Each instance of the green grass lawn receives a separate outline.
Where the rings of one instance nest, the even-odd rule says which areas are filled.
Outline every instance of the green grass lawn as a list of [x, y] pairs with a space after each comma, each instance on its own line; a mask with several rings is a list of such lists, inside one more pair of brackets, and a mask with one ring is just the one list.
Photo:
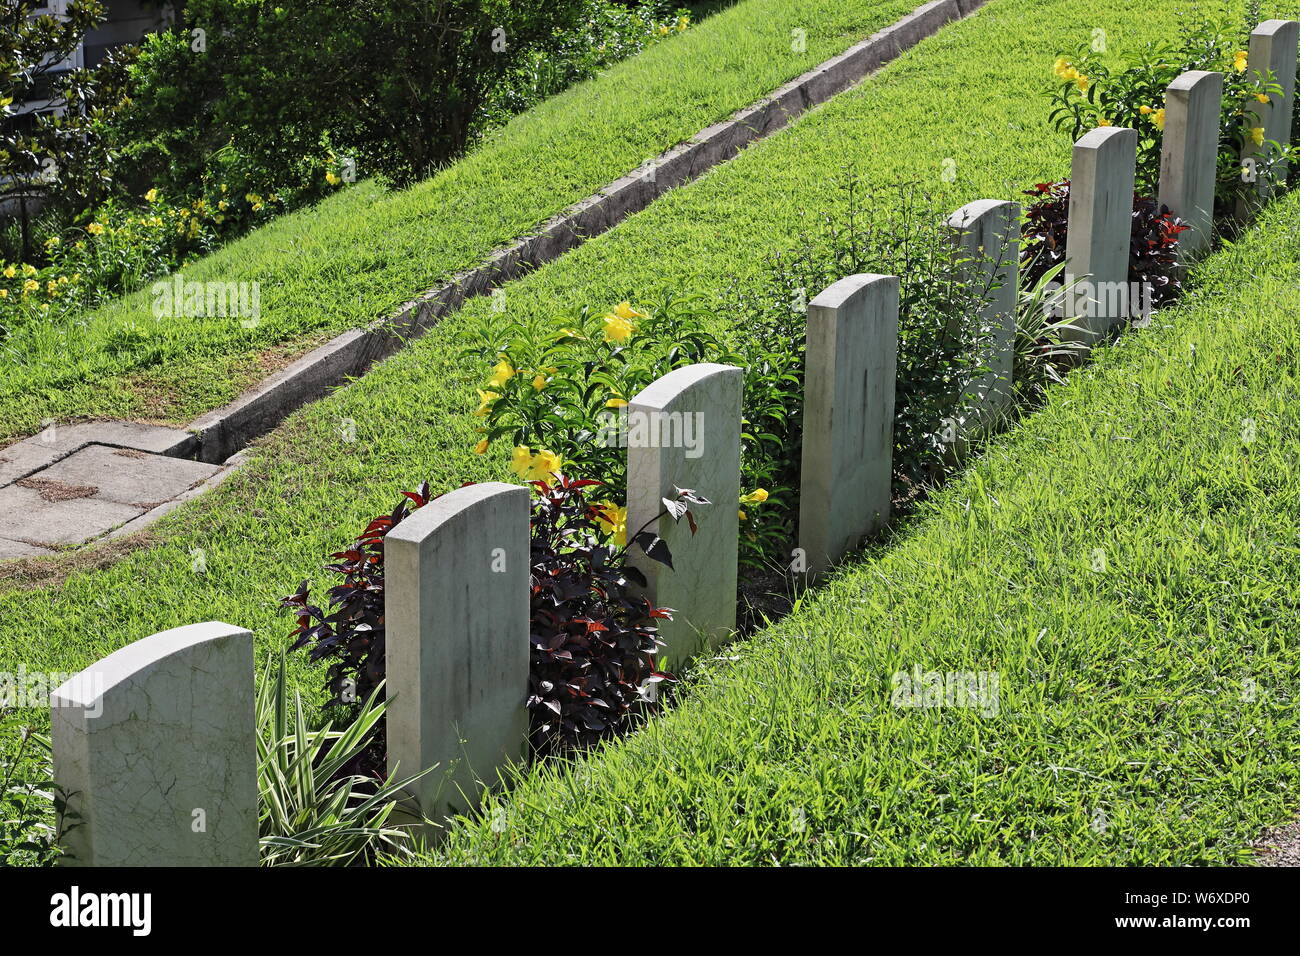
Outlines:
[[[830, 183], [848, 163], [882, 188], [903, 179], [931, 180], [953, 208], [980, 196], [1003, 197], [1068, 169], [1069, 143], [1049, 129], [1047, 103], [1036, 95], [1050, 79], [1051, 58], [1105, 28], [1116, 51], [1167, 35], [1178, 23], [1180, 0], [1155, 0], [1140, 7], [1118, 0], [992, 0], [983, 10], [917, 46], [869, 81], [744, 152], [740, 157], [505, 290], [507, 309], [545, 321], [585, 303], [605, 307], [626, 297], [639, 301], [657, 291], [690, 287], [716, 291], [732, 277], [759, 268], [764, 255], [792, 244], [795, 233], [840, 200]], [[324, 583], [323, 558], [353, 536], [374, 514], [391, 509], [400, 491], [427, 477], [436, 489], [508, 475], [501, 457], [472, 455], [474, 390], [484, 371], [461, 360], [458, 349], [495, 316], [487, 304], [476, 302], [355, 383], [296, 413], [258, 445], [244, 471], [160, 523], [133, 547], [78, 553], [0, 570], [0, 669], [76, 670], [118, 647], [156, 631], [201, 620], [224, 619], [255, 630], [261, 650], [283, 646], [290, 621], [275, 614], [276, 600], [305, 578]], [[957, 180], [949, 185], [939, 178], [945, 158], [956, 160]], [[195, 549], [205, 554], [207, 574], [192, 572]], [[743, 322], [743, 316], [718, 315], [718, 326]], [[1296, 12], [1292, 1], [1264, 15]]]
[[[433, 861], [460, 864], [762, 865], [767, 864], [1221, 864], [1241, 861], [1261, 828], [1289, 819], [1300, 804], [1300, 641], [1294, 624], [1300, 612], [1300, 394], [1300, 194], [1271, 210], [1261, 228], [1202, 267], [1197, 295], [1104, 353], [927, 505], [898, 539], [853, 563], [785, 619], [702, 666], [678, 707], [634, 735], [573, 766], [546, 763], [474, 822], [463, 822]], [[919, 671], [996, 672], [999, 682], [995, 716], [974, 709], [907, 709], [891, 705], [892, 674]]]
[[[0, 371], [0, 444], [38, 431], [43, 418], [129, 417], [183, 424], [225, 402], [281, 364], [331, 335], [390, 314], [403, 302], [482, 261], [494, 250], [529, 232], [549, 217], [911, 11], [920, 0], [745, 0], [517, 117], [466, 158], [426, 182], [400, 192], [388, 192], [367, 180], [305, 210], [283, 217], [184, 269], [188, 281], [260, 282], [261, 320], [255, 329], [242, 329], [236, 319], [154, 319], [148, 288], [72, 323], [22, 329], [5, 343]], [[806, 48], [796, 53], [791, 41], [793, 29], [805, 30]]]

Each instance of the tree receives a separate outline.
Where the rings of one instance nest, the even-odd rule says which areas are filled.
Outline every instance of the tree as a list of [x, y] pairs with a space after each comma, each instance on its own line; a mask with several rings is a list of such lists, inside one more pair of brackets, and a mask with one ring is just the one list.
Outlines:
[[75, 212], [93, 203], [110, 185], [112, 164], [101, 132], [120, 95], [108, 78], [114, 70], [64, 69], [86, 32], [104, 20], [104, 8], [99, 0], [70, 0], [62, 14], [32, 14], [33, 4], [20, 0], [0, 0], [0, 153], [0, 209], [18, 212], [22, 223], [23, 257], [31, 253], [28, 217], [32, 205], [52, 203]]
[[378, 174], [399, 187], [424, 178], [465, 150], [480, 126], [487, 97], [542, 53], [561, 49], [564, 34], [581, 21], [589, 0], [300, 0], [292, 4], [247, 0], [187, 0], [175, 31], [147, 39], [140, 59], [131, 69], [132, 107], [126, 120], [124, 143], [160, 181], [169, 167], [196, 175], [217, 151], [229, 147], [272, 185], [293, 183], [302, 157], [318, 153], [325, 142], [350, 159], [359, 175]]

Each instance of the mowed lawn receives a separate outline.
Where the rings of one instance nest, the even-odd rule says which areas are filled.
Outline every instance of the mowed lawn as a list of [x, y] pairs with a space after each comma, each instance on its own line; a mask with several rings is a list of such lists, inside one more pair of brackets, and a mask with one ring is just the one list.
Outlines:
[[[1115, 0], [993, 0], [981, 11], [924, 42], [863, 84], [596, 240], [505, 289], [510, 312], [546, 324], [587, 303], [602, 309], [627, 297], [638, 303], [666, 290], [692, 288], [715, 293], [734, 277], [761, 268], [763, 256], [791, 245], [798, 230], [842, 200], [831, 184], [848, 164], [881, 189], [903, 180], [928, 179], [954, 208], [976, 197], [1013, 197], [1018, 189], [1068, 170], [1069, 143], [1051, 130], [1039, 91], [1049, 82], [1052, 57], [1105, 29], [1116, 52], [1167, 36], [1177, 26], [1181, 3], [1163, 0], [1138, 7]], [[501, 454], [473, 455], [475, 393], [484, 371], [459, 355], [479, 329], [500, 319], [484, 304], [472, 304], [359, 381], [296, 413], [257, 446], [245, 470], [126, 545], [16, 565], [0, 565], [0, 669], [72, 670], [149, 633], [201, 620], [221, 619], [254, 629], [262, 651], [283, 646], [290, 621], [276, 615], [276, 601], [305, 577], [324, 585], [324, 558], [422, 478], [441, 490], [471, 479], [510, 478]], [[745, 316], [717, 315], [718, 327], [743, 326]], [[956, 162], [956, 182], [941, 179], [945, 159]], [[195, 550], [204, 554], [206, 574], [193, 572]], [[315, 673], [302, 675], [305, 687], [320, 682]]]
[[97, 311], [65, 322], [16, 329], [0, 349], [0, 445], [38, 431], [44, 418], [126, 417], [183, 424], [233, 398], [243, 389], [329, 336], [390, 314], [414, 296], [485, 260], [489, 254], [626, 173], [910, 12], [920, 0], [744, 0], [518, 116], [462, 160], [428, 181], [395, 193], [366, 180], [314, 206], [279, 219], [183, 269], [187, 281], [259, 282], [261, 315], [255, 328], [243, 329], [235, 318], [155, 320], [148, 288]]
[[[844, 568], [826, 589], [808, 594], [793, 614], [703, 666], [677, 707], [639, 732], [572, 766], [545, 764], [454, 832], [430, 862], [461, 864], [854, 864], [1187, 865], [1241, 863], [1262, 828], [1290, 819], [1300, 807], [1300, 631], [1300, 470], [1300, 195], [1291, 195], [1244, 241], [1203, 266], [1197, 295], [1103, 353], [925, 507], [899, 538]], [[997, 696], [975, 708], [894, 706], [893, 676], [916, 673], [996, 673]]]

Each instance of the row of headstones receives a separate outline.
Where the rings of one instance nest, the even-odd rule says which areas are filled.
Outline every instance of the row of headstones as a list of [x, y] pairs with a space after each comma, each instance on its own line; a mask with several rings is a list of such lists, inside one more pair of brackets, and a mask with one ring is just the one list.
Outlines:
[[[74, 815], [64, 841], [73, 861], [87, 865], [254, 865], [258, 854], [253, 638], [248, 630], [208, 622], [157, 634], [118, 650], [61, 686], [51, 697], [55, 776]], [[385, 539], [389, 770], [438, 768], [415, 785], [419, 808], [430, 819], [472, 807], [482, 786], [524, 753], [528, 724], [524, 703], [529, 681], [529, 491], [521, 486], [485, 482], [452, 491], [412, 514]], [[675, 569], [640, 558], [650, 600], [677, 613], [661, 626], [668, 658], [680, 660], [726, 639], [735, 627], [739, 518], [742, 369], [701, 363], [674, 371], [645, 388], [628, 404], [628, 421], [641, 437], [628, 443], [627, 528], [649, 525], [670, 545]], [[899, 278], [859, 274], [837, 282], [809, 303], [798, 547], [810, 574], [821, 572], [888, 520], [890, 510]], [[1068, 272], [1099, 282], [1126, 283], [1137, 136], [1131, 129], [1100, 127], [1074, 144], [1067, 252]], [[1208, 244], [1214, 199], [1222, 75], [1190, 71], [1168, 87], [1159, 199], [1192, 225], [1181, 241], [1196, 252]], [[955, 256], [998, 280], [982, 319], [994, 330], [985, 376], [971, 388], [978, 419], [988, 420], [1009, 402], [1017, 288], [1019, 205], [984, 199], [960, 208], [949, 220]], [[1297, 52], [1297, 22], [1268, 20], [1251, 35], [1250, 62], [1272, 70], [1284, 89], [1270, 104], [1252, 103], [1269, 140], [1288, 140]], [[715, 503], [698, 514], [698, 533], [659, 514], [676, 487], [694, 488]], [[1085, 331], [1099, 336], [1110, 328], [1105, 319]]]

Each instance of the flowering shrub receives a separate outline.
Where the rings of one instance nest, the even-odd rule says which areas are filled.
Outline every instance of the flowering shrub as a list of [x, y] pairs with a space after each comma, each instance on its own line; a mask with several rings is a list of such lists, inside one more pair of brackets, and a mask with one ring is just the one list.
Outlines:
[[[1263, 146], [1264, 129], [1255, 125], [1255, 114], [1245, 108], [1253, 100], [1267, 102], [1282, 90], [1272, 73], [1263, 78], [1250, 66], [1244, 41], [1201, 20], [1184, 29], [1177, 43], [1147, 44], [1133, 62], [1113, 68], [1095, 41], [1071, 54], [1058, 55], [1052, 68], [1057, 83], [1050, 97], [1057, 105], [1050, 115], [1058, 129], [1075, 139], [1094, 128], [1112, 126], [1134, 128], [1138, 134], [1136, 180], [1138, 193], [1154, 195], [1158, 192], [1162, 132], [1164, 128], [1166, 88], [1178, 75], [1191, 69], [1222, 72], [1224, 79], [1215, 204], [1220, 213], [1232, 213], [1239, 199], [1255, 188], [1244, 180], [1240, 154], [1246, 146]], [[1277, 176], [1277, 163], [1291, 153], [1290, 144], [1280, 143], [1262, 157], [1255, 170], [1256, 179], [1270, 181]]]
[[117, 202], [105, 203], [92, 220], [43, 241], [44, 264], [0, 262], [0, 326], [15, 326], [30, 321], [90, 308], [174, 271], [230, 238], [275, 216], [282, 201], [276, 193], [235, 195], [225, 185], [217, 185], [210, 193], [187, 203], [172, 203], [155, 188], [144, 194], [144, 208], [133, 208]]
[[[499, 441], [509, 450], [511, 471], [526, 480], [535, 480], [565, 468], [580, 474], [599, 475], [609, 490], [608, 520], [601, 525], [618, 546], [624, 544], [622, 520], [625, 510], [627, 450], [617, 442], [618, 413], [638, 391], [674, 369], [703, 361], [746, 364], [705, 330], [698, 300], [671, 298], [653, 307], [636, 308], [625, 300], [603, 315], [584, 309], [562, 327], [538, 329], [513, 318], [487, 332], [472, 353], [492, 368], [479, 393], [479, 405], [474, 414], [484, 419], [475, 451], [484, 455]], [[772, 401], [771, 393], [750, 390], [746, 380], [745, 430], [742, 436], [742, 467], [746, 484], [760, 483], [748, 467], [747, 450], [755, 440], [755, 430], [748, 425], [755, 402]], [[767, 500], [768, 491], [759, 488], [738, 502], [753, 506]], [[754, 531], [744, 538], [752, 547], [742, 547], [742, 561], [756, 562]], [[742, 520], [760, 526], [759, 516], [742, 510]]]
[[[1181, 281], [1177, 267], [1177, 247], [1180, 234], [1189, 227], [1165, 206], [1148, 197], [1135, 196], [1132, 218], [1128, 282], [1149, 286], [1152, 306], [1158, 308], [1172, 301], [1181, 291]], [[1068, 180], [1049, 183], [1041, 183], [1024, 193], [1033, 199], [1026, 207], [1021, 249], [1023, 286], [1032, 287], [1047, 273], [1065, 262], [1070, 184]]]
[[145, 207], [136, 209], [115, 201], [104, 205], [89, 222], [43, 240], [44, 264], [0, 262], [0, 325], [9, 325], [96, 306], [108, 299], [140, 287], [152, 279], [172, 272], [188, 261], [211, 250], [227, 238], [274, 216], [281, 198], [275, 193], [236, 195], [220, 183], [203, 196], [186, 203], [172, 203], [156, 188], [144, 194]]
[[[536, 482], [531, 521], [530, 674], [531, 739], [538, 753], [591, 744], [626, 728], [645, 685], [670, 679], [654, 667], [654, 656], [660, 645], [654, 620], [671, 618], [671, 610], [652, 606], [632, 589], [647, 583], [640, 571], [625, 562], [628, 547], [606, 544], [612, 516], [608, 505], [589, 502], [587, 494], [601, 482], [570, 479], [556, 472]], [[372, 520], [350, 547], [331, 556], [336, 560], [325, 569], [343, 579], [326, 593], [328, 610], [312, 603], [309, 581], [279, 603], [297, 618], [290, 650], [308, 648], [311, 662], [328, 661], [325, 684], [329, 707], [350, 706], [376, 695], [385, 677], [384, 542], [387, 533], [432, 499], [427, 481], [389, 512]], [[662, 513], [696, 528], [692, 506], [709, 505], [707, 499], [681, 488]], [[663, 540], [643, 527], [632, 534], [630, 541], [650, 558], [671, 566], [672, 556]], [[383, 764], [382, 753], [371, 753], [358, 764], [378, 773]], [[384, 747], [384, 729], [376, 730], [376, 748]]]

